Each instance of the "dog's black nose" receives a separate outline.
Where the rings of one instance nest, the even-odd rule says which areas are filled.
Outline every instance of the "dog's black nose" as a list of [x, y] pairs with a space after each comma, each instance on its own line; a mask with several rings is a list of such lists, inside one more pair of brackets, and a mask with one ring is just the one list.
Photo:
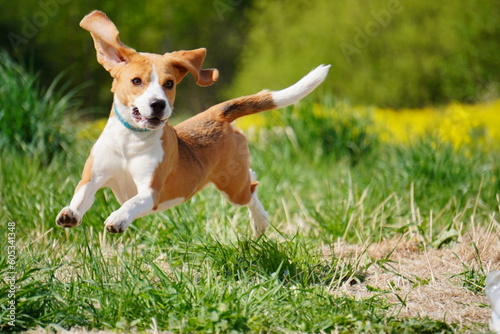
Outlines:
[[150, 107], [154, 114], [162, 113], [164, 110], [166, 106], [166, 101], [162, 99], [155, 99], [150, 102]]

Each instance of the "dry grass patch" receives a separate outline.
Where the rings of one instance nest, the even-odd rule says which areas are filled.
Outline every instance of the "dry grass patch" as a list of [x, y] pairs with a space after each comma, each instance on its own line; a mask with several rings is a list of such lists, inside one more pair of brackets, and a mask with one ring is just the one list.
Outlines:
[[365, 247], [340, 244], [335, 248], [334, 256], [359, 258], [365, 257], [366, 261], [374, 260], [374, 264], [368, 267], [366, 280], [360, 284], [345, 284], [333, 293], [344, 294], [363, 299], [376, 295], [385, 295], [393, 305], [393, 313], [402, 317], [429, 317], [433, 319], [456, 323], [468, 327], [475, 324], [488, 324], [491, 312], [481, 283], [488, 272], [500, 268], [500, 239], [497, 225], [495, 229], [474, 229], [462, 235], [455, 244], [436, 249], [423, 247], [421, 242], [404, 240], [401, 237], [387, 240]]

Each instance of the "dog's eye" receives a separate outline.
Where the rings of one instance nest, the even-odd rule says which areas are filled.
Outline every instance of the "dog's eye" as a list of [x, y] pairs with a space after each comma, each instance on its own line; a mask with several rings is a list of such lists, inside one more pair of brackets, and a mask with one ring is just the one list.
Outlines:
[[173, 88], [174, 84], [174, 81], [172, 80], [167, 80], [164, 85], [164, 86], [166, 89], [170, 89]]
[[133, 85], [138, 86], [142, 84], [142, 80], [139, 78], [136, 78], [132, 79], [132, 81]]

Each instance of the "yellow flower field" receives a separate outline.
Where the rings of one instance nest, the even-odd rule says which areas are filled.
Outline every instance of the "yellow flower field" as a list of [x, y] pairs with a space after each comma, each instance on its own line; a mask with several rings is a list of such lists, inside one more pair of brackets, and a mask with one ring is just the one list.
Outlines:
[[437, 136], [441, 141], [451, 143], [456, 148], [471, 144], [493, 145], [497, 148], [500, 144], [500, 98], [494, 101], [471, 105], [453, 103], [441, 108], [409, 109], [398, 110], [382, 109], [373, 109], [373, 119], [380, 132], [382, 141], [386, 141], [407, 143], [416, 138], [427, 135]]
[[[374, 124], [373, 131], [378, 133], [382, 142], [399, 143], [409, 143], [413, 140], [426, 136], [432, 136], [444, 142], [453, 144], [455, 148], [466, 146], [471, 144], [497, 148], [500, 147], [500, 98], [493, 101], [469, 105], [454, 103], [441, 107], [431, 107], [420, 109], [405, 109], [399, 110], [379, 108], [357, 107], [351, 108], [351, 111], [359, 114], [364, 117], [372, 117]], [[237, 126], [244, 130], [263, 127], [270, 118], [278, 124], [280, 111], [272, 111], [265, 114], [260, 113], [237, 120]], [[314, 116], [329, 118], [335, 118], [339, 113], [334, 110], [328, 109], [316, 103], [313, 109]]]

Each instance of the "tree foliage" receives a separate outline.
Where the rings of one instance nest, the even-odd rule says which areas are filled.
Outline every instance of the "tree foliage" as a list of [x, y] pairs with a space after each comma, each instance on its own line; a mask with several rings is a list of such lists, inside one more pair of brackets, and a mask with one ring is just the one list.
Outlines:
[[85, 106], [108, 108], [111, 97], [109, 91], [111, 79], [95, 60], [95, 52], [89, 33], [77, 26], [82, 17], [94, 9], [101, 9], [116, 23], [124, 43], [140, 51], [161, 53], [183, 49], [206, 47], [208, 51], [206, 66], [220, 68], [220, 82], [208, 88], [197, 87], [191, 79], [185, 80], [178, 91], [175, 110], [197, 112], [224, 98], [253, 93], [264, 88], [276, 89], [288, 86], [321, 62], [333, 64], [330, 76], [319, 92], [327, 91], [356, 103], [395, 107], [438, 104], [454, 100], [472, 102], [488, 98], [498, 93], [500, 65], [500, 27], [497, 0], [462, 0], [449, 3], [427, 0], [416, 1], [402, 0], [290, 0], [286, 1], [242, 0], [194, 0], [188, 2], [152, 0], [145, 2], [120, 2], [105, 0], [74, 1], [66, 0], [32, 0], [14, 1], [0, 0], [0, 46], [41, 72], [41, 78], [47, 86], [64, 69], [76, 84], [89, 81], [92, 85], [85, 90]]
[[0, 46], [41, 72], [47, 86], [58, 73], [67, 68], [75, 83], [90, 82], [92, 87], [86, 89], [86, 107], [99, 106], [108, 108], [111, 100], [110, 88], [111, 79], [108, 73], [97, 63], [92, 40], [88, 32], [79, 27], [79, 23], [83, 16], [95, 9], [100, 9], [106, 13], [119, 29], [121, 40], [130, 47], [142, 52], [164, 53], [184, 49], [193, 49], [205, 46], [208, 50], [205, 66], [218, 68], [221, 73], [220, 80], [214, 86], [206, 88], [197, 87], [192, 79], [186, 79], [180, 87], [176, 104], [176, 109], [181, 112], [185, 111], [198, 112], [217, 101], [217, 91], [227, 86], [232, 75], [238, 54], [243, 44], [245, 21], [241, 19], [246, 8], [251, 5], [251, 1], [216, 0], [212, 1], [192, 1], [188, 2], [152, 0], [144, 1], [127, 1], [121, 2], [101, 0], [78, 1], [62, 0], [32, 0], [14, 1], [0, 0], [0, 37]]
[[428, 0], [415, 1], [397, 0], [344, 1], [318, 0], [272, 1], [258, 0], [250, 13], [251, 28], [248, 34], [248, 42], [242, 50], [239, 71], [229, 95], [252, 92], [263, 87], [280, 88], [293, 82], [319, 63], [332, 63], [331, 74], [323, 88], [338, 96], [346, 97], [355, 103], [364, 103], [395, 107], [410, 107], [443, 103], [453, 100], [474, 102], [498, 93], [498, 82], [500, 74], [500, 26], [496, 0], [464, 0], [446, 3]]

